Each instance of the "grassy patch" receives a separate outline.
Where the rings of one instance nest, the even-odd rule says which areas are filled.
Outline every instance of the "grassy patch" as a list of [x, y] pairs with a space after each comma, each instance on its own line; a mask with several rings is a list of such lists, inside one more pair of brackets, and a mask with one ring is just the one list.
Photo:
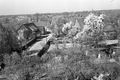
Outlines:
[[[114, 80], [118, 77], [120, 72], [119, 73], [120, 66], [115, 63], [106, 62], [106, 63], [95, 64], [90, 61], [91, 57], [85, 55], [85, 50], [78, 47], [71, 47], [73, 48], [63, 49], [56, 49], [45, 54], [40, 58], [36, 56], [25, 57], [21, 60], [18, 55], [13, 54], [11, 59], [7, 57], [6, 64], [8, 64], [6, 68], [2, 71], [3, 73], [3, 74], [7, 75], [7, 79], [10, 80], [76, 80], [84, 80], [89, 79], [94, 77], [92, 76], [98, 75], [101, 73], [110, 73], [109, 79]], [[106, 78], [108, 77], [104, 77]], [[106, 80], [108, 79], [104, 79]]]

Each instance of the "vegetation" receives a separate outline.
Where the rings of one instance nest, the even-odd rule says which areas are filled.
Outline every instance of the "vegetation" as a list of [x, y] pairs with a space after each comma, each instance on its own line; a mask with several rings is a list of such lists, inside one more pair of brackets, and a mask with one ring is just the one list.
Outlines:
[[[120, 65], [119, 58], [120, 60], [119, 51], [119, 47], [116, 51], [115, 49], [116, 54], [115, 55], [114, 54], [112, 59], [108, 58], [105, 54], [105, 53], [95, 49], [96, 48], [88, 47], [91, 46], [96, 45], [96, 43], [107, 39], [112, 39], [105, 36], [109, 34], [105, 34], [105, 28], [111, 26], [113, 29], [117, 34], [118, 35], [114, 34], [112, 35], [117, 37], [115, 38], [118, 40], [120, 39], [120, 27], [119, 29], [120, 24], [119, 19], [120, 21], [119, 12], [112, 14], [116, 12], [114, 11], [92, 11], [92, 13], [87, 11], [88, 12], [82, 12], [54, 14], [40, 14], [28, 15], [22, 16], [22, 18], [19, 16], [7, 16], [3, 16], [1, 20], [0, 29], [0, 55], [5, 58], [0, 61], [4, 61], [5, 65], [6, 65], [4, 69], [0, 71], [2, 72], [1, 73], [0, 77], [4, 77], [8, 80], [119, 80], [120, 74]], [[60, 40], [54, 41], [52, 42], [51, 46], [49, 45], [48, 47], [54, 46], [56, 47], [55, 43], [56, 45], [57, 43], [57, 47], [65, 42], [66, 45], [69, 45], [69, 47], [57, 48], [50, 50], [40, 57], [36, 56], [37, 55], [32, 56], [30, 55], [40, 51], [29, 51], [28, 46], [27, 49], [22, 51], [20, 54], [22, 54], [22, 58], [21, 58], [12, 50], [19, 49], [20, 49], [21, 45], [17, 37], [16, 27], [17, 27], [25, 22], [32, 22], [39, 21], [39, 20], [52, 23], [49, 27], [50, 28], [52, 32], [51, 34], [55, 34], [55, 37]], [[80, 23], [81, 23], [80, 26], [75, 26], [75, 23], [77, 19], [79, 24]], [[101, 54], [101, 58], [97, 58], [97, 54]], [[10, 26], [6, 26], [1, 24], [11, 24]], [[16, 24], [12, 26], [11, 22], [12, 23]], [[17, 18], [20, 21], [16, 21]], [[75, 44], [72, 47], [71, 44]], [[58, 42], [61, 41], [61, 43]]]
[[0, 49], [0, 53], [2, 54], [6, 53], [11, 54], [11, 51], [14, 49], [19, 48], [19, 43], [16, 36], [15, 35], [10, 28], [5, 28], [1, 23], [0, 26], [0, 33], [1, 31], [0, 36], [1, 37], [0, 44], [1, 42]]

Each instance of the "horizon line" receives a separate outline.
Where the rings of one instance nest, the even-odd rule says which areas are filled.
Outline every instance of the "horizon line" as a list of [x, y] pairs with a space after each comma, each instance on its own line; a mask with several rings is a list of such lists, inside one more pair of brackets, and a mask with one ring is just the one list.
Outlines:
[[88, 10], [83, 10], [79, 11], [81, 10], [73, 11], [69, 11], [57, 12], [40, 12], [28, 13], [18, 14], [20, 13], [10, 14], [1, 14], [0, 16], [19, 16], [20, 14], [20, 16], [24, 15], [28, 15], [41, 14], [57, 14], [68, 13], [72, 13], [81, 12], [85, 12], [90, 11], [88, 12], [95, 11], [101, 11], [104, 10], [102, 11], [106, 10], [105, 11], [109, 10], [107, 11], [112, 10], [120, 10], [120, 9], [116, 9], [112, 8], [114, 9], [100, 9], [94, 10], [96, 9]]

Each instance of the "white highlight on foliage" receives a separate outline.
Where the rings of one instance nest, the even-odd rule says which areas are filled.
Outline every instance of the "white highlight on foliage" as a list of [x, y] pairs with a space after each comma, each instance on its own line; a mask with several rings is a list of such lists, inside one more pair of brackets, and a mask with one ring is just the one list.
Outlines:
[[88, 56], [88, 52], [89, 52], [87, 49], [85, 53], [87, 57]]
[[64, 33], [69, 37], [73, 37], [80, 31], [80, 27], [81, 28], [79, 23], [77, 19], [75, 23], [73, 26], [73, 22], [69, 21], [71, 22], [65, 24], [62, 29], [63, 34]]
[[86, 25], [84, 25], [84, 27], [82, 31], [77, 33], [75, 37], [73, 38], [76, 39], [77, 39], [81, 37], [85, 37], [86, 33], [85, 35], [85, 31], [89, 30], [89, 27]]
[[96, 80], [103, 80], [103, 77], [108, 76], [110, 75], [108, 73], [104, 74], [101, 73], [98, 77], [96, 76], [92, 77]]
[[70, 30], [72, 27], [72, 22], [70, 20], [70, 22], [63, 25], [62, 32], [64, 32], [66, 35], [69, 29]]
[[80, 32], [81, 27], [77, 19], [74, 26], [72, 26], [72, 27], [68, 34], [71, 38], [72, 37], [76, 36], [77, 33]]
[[101, 54], [98, 54], [98, 59], [101, 59]]
[[99, 33], [102, 29], [103, 31], [104, 24], [103, 19], [104, 21], [104, 16], [106, 15], [102, 14], [99, 16], [95, 15], [92, 13], [90, 13], [84, 20], [85, 25], [84, 26], [81, 32], [80, 32], [76, 35], [75, 39], [77, 39], [83, 36], [85, 36], [83, 35], [87, 33], [85, 32], [88, 32], [87, 35], [91, 35], [91, 36], [96, 33]]

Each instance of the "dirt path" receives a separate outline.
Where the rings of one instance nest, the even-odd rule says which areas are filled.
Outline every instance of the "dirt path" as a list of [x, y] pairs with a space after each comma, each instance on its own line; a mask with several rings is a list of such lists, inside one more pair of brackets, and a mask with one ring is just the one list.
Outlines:
[[48, 37], [44, 38], [40, 41], [35, 43], [29, 50], [30, 51], [34, 50], [38, 50], [42, 49], [42, 48], [46, 43], [52, 36], [54, 34], [49, 34]]

